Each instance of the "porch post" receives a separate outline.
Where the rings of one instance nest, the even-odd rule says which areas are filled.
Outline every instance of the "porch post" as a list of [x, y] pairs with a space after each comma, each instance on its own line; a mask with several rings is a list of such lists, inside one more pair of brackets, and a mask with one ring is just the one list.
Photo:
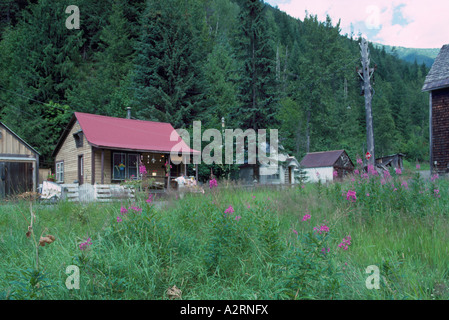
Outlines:
[[104, 149], [101, 149], [101, 184], [104, 184]]
[[169, 154], [168, 159], [167, 165], [168, 175], [167, 190], [170, 190], [171, 172], [171, 167], [170, 169], [171, 163], [171, 154]]
[[93, 146], [91, 149], [91, 184], [94, 185], [95, 183], [95, 149]]
[[198, 186], [198, 164], [195, 164], [195, 175], [197, 183]]

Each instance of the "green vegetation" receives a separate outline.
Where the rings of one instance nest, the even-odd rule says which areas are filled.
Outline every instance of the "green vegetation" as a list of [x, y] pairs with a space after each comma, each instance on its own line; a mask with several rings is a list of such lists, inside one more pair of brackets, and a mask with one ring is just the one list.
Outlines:
[[[357, 174], [340, 183], [299, 185], [295, 188], [280, 190], [270, 188], [244, 191], [237, 187], [221, 183], [204, 194], [187, 194], [182, 199], [174, 195], [163, 203], [158, 199], [139, 196], [135, 202], [81, 204], [62, 202], [55, 205], [32, 203], [32, 210], [36, 216], [33, 229], [36, 236], [49, 234], [55, 237], [55, 241], [37, 249], [40, 262], [36, 263], [36, 248], [32, 238], [26, 235], [30, 221], [30, 204], [25, 201], [0, 205], [0, 299], [170, 299], [166, 290], [175, 286], [183, 292], [178, 297], [185, 299], [449, 299], [448, 258], [448, 181], [434, 177], [425, 183], [414, 170], [379, 176], [374, 172]], [[68, 290], [65, 285], [69, 264], [80, 267], [80, 289]], [[365, 284], [369, 274], [365, 273], [366, 267], [376, 265], [380, 272], [380, 288], [369, 290]]]
[[[169, 121], [176, 128], [191, 129], [193, 120], [202, 120], [202, 129], [215, 128], [221, 130], [221, 118], [225, 117], [226, 128], [250, 128], [279, 129], [280, 141], [288, 153], [300, 159], [306, 152], [345, 149], [352, 158], [363, 153], [365, 137], [364, 99], [360, 94], [360, 80], [355, 70], [360, 64], [359, 40], [341, 35], [339, 25], [329, 19], [320, 22], [314, 15], [300, 21], [258, 0], [107, 0], [99, 2], [86, 0], [62, 1], [7, 1], [0, 3], [0, 118], [11, 128], [41, 153], [40, 165], [53, 166], [51, 154], [73, 111], [125, 117], [127, 107], [132, 107], [132, 117], [146, 120]], [[429, 68], [425, 64], [409, 63], [370, 44], [372, 66], [377, 65], [374, 82], [373, 115], [377, 156], [401, 152], [414, 162], [428, 159], [428, 95], [420, 91]], [[77, 5], [80, 9], [80, 30], [65, 29], [67, 5]], [[210, 175], [210, 166], [200, 172], [201, 181]], [[214, 172], [224, 169], [212, 164]]]

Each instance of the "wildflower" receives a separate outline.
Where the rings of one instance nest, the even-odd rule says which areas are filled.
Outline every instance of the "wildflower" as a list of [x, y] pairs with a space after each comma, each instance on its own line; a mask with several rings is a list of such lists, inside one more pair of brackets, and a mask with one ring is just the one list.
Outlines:
[[256, 198], [253, 194], [252, 197], [254, 200]]
[[347, 193], [346, 198], [346, 200], [353, 202], [355, 202], [357, 199], [356, 195], [356, 191], [349, 190]]
[[230, 214], [234, 213], [234, 210], [232, 206], [231, 205], [223, 212], [226, 214]]
[[355, 182], [355, 178], [351, 178], [351, 182]]
[[213, 179], [209, 181], [209, 185], [210, 189], [211, 189], [218, 186], [216, 179]]
[[401, 175], [402, 174], [402, 170], [400, 168], [396, 168], [395, 172], [396, 172], [397, 175]]
[[442, 196], [439, 194], [439, 189], [434, 189], [434, 196], [438, 198]]
[[381, 179], [380, 183], [381, 181], [381, 185], [385, 185], [386, 184], [386, 180], [385, 179]]
[[311, 215], [309, 214], [307, 214], [303, 216], [302, 221], [306, 221], [310, 219], [311, 217]]
[[145, 165], [141, 164], [140, 166], [139, 164], [139, 171], [140, 175], [144, 175], [148, 173], [147, 172]]
[[303, 185], [301, 185], [301, 188], [304, 189], [306, 187]]
[[319, 227], [314, 227], [314, 229], [313, 230], [320, 234], [327, 232], [329, 232], [330, 228], [329, 230], [329, 227], [324, 224], [323, 224], [318, 228]]
[[337, 246], [340, 248], [345, 249], [343, 250], [348, 250], [348, 249], [351, 244], [351, 237], [349, 234], [347, 237], [343, 238], [341, 243]]
[[369, 178], [368, 173], [365, 173], [365, 172], [361, 174], [362, 179], [368, 179]]
[[[153, 200], [152, 196], [154, 195], [150, 194], [149, 195], [149, 196], [147, 200], [145, 201], [150, 204]], [[176, 196], [177, 198], [177, 195]]]
[[136, 206], [131, 206], [129, 209], [133, 210], [140, 214], [142, 212], [142, 208], [140, 208]]
[[119, 222], [119, 223], [123, 221], [120, 216], [117, 216], [117, 222]]
[[357, 175], [359, 174], [359, 170], [357, 169], [353, 172]]
[[247, 205], [247, 208], [250, 209], [250, 205]]
[[384, 171], [384, 178], [387, 179], [391, 177], [390, 172], [388, 171]]
[[401, 186], [405, 188], [406, 189], [408, 189], [408, 185], [406, 181], [403, 181], [401, 184]]
[[369, 197], [371, 195], [368, 193], [366, 193], [366, 196]]
[[298, 234], [297, 230], [293, 229], [293, 234], [294, 232], [297, 236]]
[[87, 240], [79, 245], [79, 249], [83, 251], [84, 250], [88, 248], [88, 247], [92, 245], [92, 241], [90, 237]]
[[438, 174], [434, 174], [431, 178], [431, 180], [432, 182], [436, 180], [437, 178], [438, 180]]
[[334, 178], [338, 177], [338, 171], [333, 171], [333, 176]]
[[420, 164], [416, 164], [416, 169], [419, 170], [420, 170]]
[[241, 218], [240, 214], [239, 216], [238, 214], [235, 218], [236, 221], [239, 221]]
[[357, 164], [362, 165], [363, 163], [362, 159], [360, 158], [357, 159]]
[[122, 214], [126, 214], [128, 211], [126, 208], [122, 206], [120, 210], [121, 215]]
[[321, 253], [325, 255], [325, 254], [330, 252], [330, 248], [322, 248]]

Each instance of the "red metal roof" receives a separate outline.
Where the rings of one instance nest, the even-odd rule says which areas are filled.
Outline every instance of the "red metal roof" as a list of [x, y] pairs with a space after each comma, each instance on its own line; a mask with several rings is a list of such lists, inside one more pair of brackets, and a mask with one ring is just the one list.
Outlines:
[[[88, 142], [94, 146], [99, 147], [117, 149], [123, 149], [141, 151], [154, 151], [167, 152], [176, 151], [188, 153], [198, 153], [198, 151], [191, 149], [187, 145], [176, 132], [172, 125], [167, 123], [120, 118], [75, 112], [75, 116], [79, 123]], [[169, 141], [172, 134], [176, 138], [175, 141]]]
[[334, 151], [318, 152], [312, 153], [308, 153], [303, 159], [300, 164], [300, 166], [307, 168], [328, 167], [333, 166], [343, 152], [346, 152], [343, 150], [336, 150]]

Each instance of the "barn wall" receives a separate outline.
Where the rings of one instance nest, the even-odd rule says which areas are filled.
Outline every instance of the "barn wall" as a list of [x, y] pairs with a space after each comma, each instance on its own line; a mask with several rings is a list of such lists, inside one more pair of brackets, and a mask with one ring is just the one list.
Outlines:
[[0, 154], [21, 155], [29, 156], [35, 158], [34, 153], [21, 141], [17, 137], [12, 134], [1, 125], [0, 126], [0, 131], [1, 135], [0, 144]]
[[449, 172], [448, 166], [449, 164], [449, 88], [438, 90], [432, 92], [432, 155], [433, 161], [437, 161], [436, 169], [441, 173]]
[[[83, 154], [84, 160], [84, 183], [91, 183], [91, 165], [92, 149], [87, 140], [84, 134], [83, 137], [83, 146], [79, 148], [76, 147], [75, 139], [73, 135], [74, 133], [79, 131], [81, 128], [78, 122], [75, 122], [71, 129], [69, 133], [66, 137], [59, 150], [55, 158], [55, 163], [60, 161], [64, 161], [64, 179], [63, 183], [74, 183], [75, 180], [78, 180], [78, 156]], [[54, 174], [56, 172], [56, 168], [54, 166], [53, 170]]]
[[[320, 178], [321, 182], [332, 181], [333, 179], [333, 167], [322, 167], [318, 168], [304, 168], [308, 182], [317, 182]], [[317, 173], [319, 173], [319, 176], [317, 176]]]

